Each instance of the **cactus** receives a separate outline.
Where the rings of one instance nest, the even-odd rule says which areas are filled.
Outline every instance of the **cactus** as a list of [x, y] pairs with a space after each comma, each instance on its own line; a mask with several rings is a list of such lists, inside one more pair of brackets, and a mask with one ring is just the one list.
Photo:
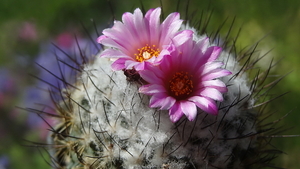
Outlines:
[[[121, 71], [115, 71], [111, 69], [112, 59], [100, 57], [106, 50], [100, 50], [98, 54], [89, 59], [84, 59], [83, 64], [73, 69], [78, 73], [74, 85], [63, 80], [65, 87], [58, 92], [50, 91], [55, 107], [57, 124], [50, 128], [51, 132], [49, 138], [49, 150], [53, 168], [63, 168], [67, 169], [84, 168], [96, 169], [105, 168], [119, 169], [154, 168], [170, 169], [185, 168], [251, 168], [274, 167], [271, 162], [281, 151], [277, 150], [270, 146], [270, 138], [275, 123], [266, 123], [263, 118], [268, 116], [264, 111], [265, 106], [272, 98], [268, 98], [268, 91], [277, 81], [266, 84], [266, 79], [270, 70], [274, 66], [271, 62], [269, 69], [265, 71], [250, 72], [261, 58], [256, 52], [256, 45], [240, 52], [235, 52], [235, 43], [226, 38], [221, 39], [216, 34], [209, 37], [209, 46], [219, 46], [223, 48], [217, 60], [224, 63], [222, 68], [228, 70], [233, 74], [220, 77], [219, 80], [226, 84], [228, 91], [223, 93], [223, 100], [215, 102], [219, 112], [215, 115], [205, 111], [198, 107], [196, 116], [191, 119], [187, 116], [173, 121], [170, 117], [167, 109], [151, 108], [149, 104], [151, 97], [140, 92], [139, 88], [145, 84], [145, 80], [138, 70], [125, 68]], [[183, 23], [179, 31], [193, 30], [192, 39], [198, 41], [208, 36], [204, 34], [200, 36], [199, 32], [205, 32], [205, 27], [197, 29], [190, 27], [188, 23]], [[84, 51], [80, 55], [85, 58]]]

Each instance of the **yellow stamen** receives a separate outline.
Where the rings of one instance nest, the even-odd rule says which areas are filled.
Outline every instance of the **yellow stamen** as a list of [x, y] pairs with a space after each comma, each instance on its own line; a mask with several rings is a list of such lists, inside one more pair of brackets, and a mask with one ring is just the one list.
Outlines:
[[142, 62], [145, 60], [147, 60], [153, 57], [153, 56], [157, 57], [160, 53], [160, 52], [159, 48], [156, 48], [156, 45], [149, 46], [147, 43], [144, 47], [138, 49], [137, 48], [138, 52], [137, 54], [134, 54], [136, 58], [137, 61]]

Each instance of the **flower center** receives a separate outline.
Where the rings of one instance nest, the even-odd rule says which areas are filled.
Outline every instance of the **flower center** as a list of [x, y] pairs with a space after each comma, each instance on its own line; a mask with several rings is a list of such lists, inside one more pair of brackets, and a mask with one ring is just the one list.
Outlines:
[[153, 56], [157, 57], [160, 53], [160, 52], [159, 48], [156, 48], [156, 45], [149, 46], [147, 43], [144, 47], [138, 49], [137, 48], [138, 52], [137, 54], [134, 54], [136, 58], [137, 61], [142, 62], [145, 60], [147, 60], [153, 57]]
[[190, 73], [181, 71], [182, 72], [176, 72], [173, 76], [169, 82], [169, 88], [172, 96], [178, 99], [184, 99], [189, 96], [192, 92], [194, 87], [193, 84], [192, 75], [190, 75], [188, 74]]

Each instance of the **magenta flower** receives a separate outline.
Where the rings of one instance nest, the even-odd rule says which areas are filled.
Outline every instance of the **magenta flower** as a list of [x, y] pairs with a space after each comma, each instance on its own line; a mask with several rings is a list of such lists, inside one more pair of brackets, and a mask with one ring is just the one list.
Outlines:
[[[149, 62], [153, 64], [156, 64], [160, 62], [164, 55], [170, 54], [166, 49], [170, 44], [175, 36], [180, 36], [186, 33], [186, 31], [178, 32], [178, 31], [181, 26], [182, 20], [179, 19], [179, 13], [171, 13], [161, 24], [160, 22], [161, 8], [150, 9], [144, 16], [138, 7], [133, 14], [128, 12], [123, 14], [122, 21], [115, 21], [114, 26], [111, 28], [103, 30], [103, 35], [96, 40], [103, 45], [111, 48], [104, 50], [100, 55], [100, 57], [114, 58], [118, 59], [111, 65], [114, 70], [129, 69], [134, 68], [137, 70], [144, 70], [145, 62]], [[186, 39], [183, 35], [181, 41], [185, 41]]]
[[150, 107], [159, 107], [164, 110], [169, 110], [170, 118], [172, 122], [176, 122], [185, 114], [190, 121], [194, 120], [197, 114], [197, 107], [208, 113], [215, 115], [219, 112], [215, 101], [223, 101], [222, 93], [227, 92], [227, 87], [221, 80], [216, 79], [231, 74], [231, 72], [220, 67], [224, 64], [222, 62], [216, 61], [221, 51], [221, 47], [213, 46], [209, 47], [209, 38], [203, 39], [198, 42], [193, 41], [191, 36], [191, 38], [183, 43], [178, 43], [179, 39], [175, 38], [173, 42], [175, 43], [169, 47], [170, 55], [165, 56], [159, 65], [155, 66], [147, 64], [146, 65], [144, 70], [140, 72], [141, 77], [149, 83], [139, 88], [139, 92], [152, 96], [150, 100]]

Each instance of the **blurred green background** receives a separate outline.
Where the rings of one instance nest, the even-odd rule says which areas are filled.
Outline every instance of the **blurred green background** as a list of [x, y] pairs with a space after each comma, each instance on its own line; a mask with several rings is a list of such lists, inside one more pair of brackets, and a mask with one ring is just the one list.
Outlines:
[[[17, 105], [22, 105], [22, 94], [25, 87], [34, 84], [33, 80], [27, 76], [26, 71], [33, 71], [33, 61], [39, 50], [39, 44], [58, 35], [62, 32], [69, 31], [84, 34], [83, 24], [90, 32], [94, 32], [92, 20], [101, 27], [108, 26], [112, 18], [112, 10], [117, 19], [121, 19], [121, 14], [126, 11], [132, 12], [135, 8], [140, 6], [140, 1], [144, 4], [146, 10], [160, 5], [159, 0], [111, 0], [110, 4], [107, 0], [55, 0], [49, 1], [33, 0], [29, 1], [21, 0], [0, 0], [0, 68], [8, 69], [15, 82], [15, 91], [4, 99], [1, 109], [0, 140], [0, 161], [10, 163], [8, 168], [15, 169], [50, 168], [43, 158], [47, 158], [46, 153], [35, 148], [24, 146], [29, 144], [24, 139], [35, 141], [45, 141], [45, 137], [41, 138], [38, 130], [26, 126], [27, 113], [13, 107]], [[264, 37], [258, 48], [263, 54], [271, 49], [273, 50], [258, 65], [266, 69], [272, 57], [276, 61], [281, 60], [271, 73], [274, 79], [291, 72], [272, 91], [275, 96], [287, 92], [288, 94], [272, 102], [270, 107], [277, 112], [269, 118], [274, 121], [291, 111], [289, 115], [280, 122], [280, 126], [288, 128], [293, 127], [282, 134], [300, 134], [299, 113], [300, 80], [299, 76], [300, 56], [300, 0], [253, 0], [249, 1], [241, 0], [190, 0], [189, 13], [195, 10], [202, 11], [213, 11], [209, 31], [215, 31], [220, 24], [229, 17], [226, 27], [230, 26], [232, 18], [236, 17], [232, 37], [242, 27], [237, 46], [241, 48], [255, 43]], [[300, 147], [300, 138], [278, 138], [273, 141], [273, 145], [286, 153], [274, 161], [276, 165], [288, 168], [298, 168], [300, 159], [299, 153]], [[177, 0], [162, 0], [166, 14], [176, 11], [177, 6]], [[185, 11], [185, 3], [180, 3], [178, 6], [181, 11]], [[220, 33], [226, 35], [226, 30]]]

